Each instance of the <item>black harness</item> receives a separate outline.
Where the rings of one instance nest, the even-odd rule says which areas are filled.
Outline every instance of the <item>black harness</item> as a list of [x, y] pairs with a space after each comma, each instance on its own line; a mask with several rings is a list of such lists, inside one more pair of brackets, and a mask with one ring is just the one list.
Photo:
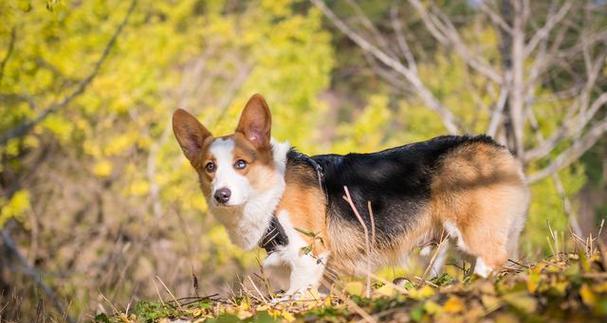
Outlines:
[[[289, 240], [283, 227], [278, 220], [275, 213], [273, 214], [269, 225], [261, 239], [259, 246], [264, 249], [269, 254], [273, 253], [280, 246], [288, 246]], [[324, 195], [323, 178], [324, 174], [322, 166], [313, 159], [306, 155], [298, 152], [294, 150], [290, 150], [288, 156], [290, 158], [303, 160], [313, 167], [317, 174], [320, 188]]]
[[276, 250], [279, 246], [285, 246], [288, 244], [289, 240], [282, 226], [279, 222], [277, 218], [273, 215], [271, 219], [270, 224], [263, 235], [259, 245], [261, 248], [265, 249], [268, 254], [270, 254]]

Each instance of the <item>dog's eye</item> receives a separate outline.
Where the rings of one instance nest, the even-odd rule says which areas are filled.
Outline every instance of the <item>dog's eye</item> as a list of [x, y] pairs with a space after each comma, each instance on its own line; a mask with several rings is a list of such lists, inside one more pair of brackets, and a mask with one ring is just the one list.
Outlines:
[[239, 160], [237, 160], [234, 164], [234, 168], [237, 169], [243, 169], [247, 166], [247, 162], [241, 159]]
[[214, 172], [216, 170], [216, 166], [214, 162], [208, 162], [205, 166], [205, 170], [210, 173]]

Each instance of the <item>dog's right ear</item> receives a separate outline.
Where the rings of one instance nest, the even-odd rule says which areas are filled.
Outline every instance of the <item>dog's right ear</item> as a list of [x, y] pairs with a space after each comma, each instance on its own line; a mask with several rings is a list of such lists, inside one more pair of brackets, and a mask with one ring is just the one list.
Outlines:
[[173, 113], [172, 121], [173, 131], [180, 146], [186, 157], [193, 163], [196, 159], [201, 154], [204, 141], [212, 135], [194, 116], [182, 109], [179, 109]]

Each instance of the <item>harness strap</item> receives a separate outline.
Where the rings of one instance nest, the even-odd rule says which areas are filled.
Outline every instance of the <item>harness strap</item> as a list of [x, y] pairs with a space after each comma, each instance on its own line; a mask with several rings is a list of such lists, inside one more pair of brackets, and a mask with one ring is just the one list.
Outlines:
[[288, 237], [285, 232], [283, 227], [275, 216], [272, 216], [271, 222], [263, 236], [260, 242], [259, 246], [264, 249], [265, 249], [268, 254], [270, 254], [276, 250], [279, 246], [286, 246], [289, 241]]
[[299, 152], [292, 150], [291, 152], [295, 154], [296, 154], [297, 158], [303, 160], [313, 167], [317, 174], [318, 180], [319, 189], [320, 189], [322, 194], [326, 197], [325, 191], [323, 183], [324, 175], [324, 171], [321, 165], [315, 160], [309, 156]]

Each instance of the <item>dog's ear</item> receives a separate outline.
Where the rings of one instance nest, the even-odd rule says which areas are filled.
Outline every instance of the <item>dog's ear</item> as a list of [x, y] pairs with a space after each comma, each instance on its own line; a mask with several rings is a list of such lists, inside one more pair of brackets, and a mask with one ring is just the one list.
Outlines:
[[203, 141], [212, 135], [194, 116], [182, 109], [179, 109], [173, 113], [172, 122], [173, 130], [177, 140], [183, 152], [190, 162], [194, 162], [197, 156], [199, 156], [202, 151]]
[[271, 138], [271, 114], [268, 106], [264, 98], [259, 94], [254, 94], [247, 103], [241, 115], [236, 131], [242, 133], [256, 148], [269, 147]]

